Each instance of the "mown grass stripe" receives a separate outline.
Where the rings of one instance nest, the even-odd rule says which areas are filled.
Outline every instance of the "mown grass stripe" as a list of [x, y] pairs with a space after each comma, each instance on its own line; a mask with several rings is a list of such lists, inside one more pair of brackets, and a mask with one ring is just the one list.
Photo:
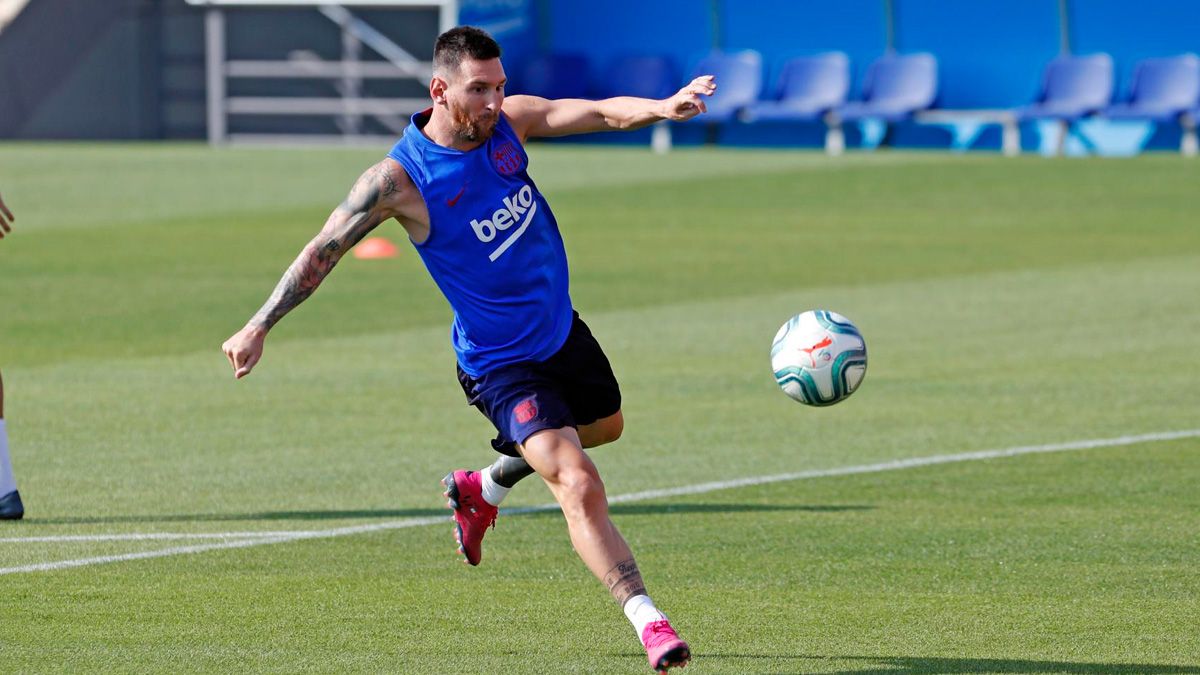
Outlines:
[[[791, 481], [882, 472], [961, 462], [995, 459], [1025, 455], [1115, 447], [1200, 437], [1200, 428], [1036, 445], [1017, 446], [1008, 448], [910, 458], [870, 464], [795, 472], [705, 483], [617, 495], [609, 498], [609, 504], [625, 503]], [[281, 543], [309, 539], [321, 539], [446, 523], [450, 520], [448, 516], [407, 519], [325, 530], [289, 532], [273, 536], [170, 548], [158, 550], [31, 564], [0, 569], [0, 575], [30, 572], [53, 571], [109, 563], [130, 561]], [[557, 510], [558, 504], [545, 504], [531, 507], [501, 510], [503, 515], [516, 515]]]

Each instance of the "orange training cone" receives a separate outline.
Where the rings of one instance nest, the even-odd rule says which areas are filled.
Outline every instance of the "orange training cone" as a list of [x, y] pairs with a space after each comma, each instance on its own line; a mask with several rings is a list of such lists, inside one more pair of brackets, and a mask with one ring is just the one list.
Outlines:
[[354, 257], [358, 259], [375, 259], [392, 258], [397, 256], [399, 252], [397, 246], [389, 240], [383, 237], [371, 237], [360, 242], [353, 250]]

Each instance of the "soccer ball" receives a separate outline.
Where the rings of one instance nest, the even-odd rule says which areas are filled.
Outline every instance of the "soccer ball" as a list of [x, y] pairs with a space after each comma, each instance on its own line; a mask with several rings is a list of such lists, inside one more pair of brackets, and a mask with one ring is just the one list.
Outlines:
[[776, 381], [787, 395], [804, 404], [816, 406], [828, 406], [842, 401], [857, 389], [866, 374], [867, 354], [865, 342], [859, 330], [845, 316], [824, 309], [804, 312], [788, 320], [777, 332], [770, 351], [772, 367]]

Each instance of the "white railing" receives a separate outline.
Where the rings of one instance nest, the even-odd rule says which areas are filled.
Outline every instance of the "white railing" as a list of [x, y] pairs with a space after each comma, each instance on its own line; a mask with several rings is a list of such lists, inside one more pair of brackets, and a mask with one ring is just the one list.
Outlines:
[[[425, 98], [386, 98], [363, 95], [363, 81], [375, 79], [410, 80], [426, 85], [432, 72], [432, 63], [420, 60], [347, 8], [368, 7], [379, 9], [437, 9], [439, 30], [445, 31], [457, 24], [458, 0], [337, 0], [335, 5], [326, 0], [187, 0], [188, 4], [205, 7], [207, 107], [208, 140], [212, 145], [243, 141], [259, 143], [330, 142], [342, 143], [363, 141], [376, 142], [379, 137], [364, 135], [362, 121], [369, 116], [391, 132], [399, 133], [407, 123], [408, 116], [430, 105]], [[324, 60], [309, 52], [295, 53], [287, 60], [227, 60], [226, 20], [239, 8], [265, 6], [315, 9], [340, 28], [343, 46], [340, 60]], [[342, 134], [230, 133], [230, 116], [304, 115], [333, 116]], [[335, 81], [338, 96], [327, 97], [265, 96], [228, 96], [229, 79], [307, 79]], [[363, 45], [382, 56], [384, 61], [364, 61], [359, 58]]]

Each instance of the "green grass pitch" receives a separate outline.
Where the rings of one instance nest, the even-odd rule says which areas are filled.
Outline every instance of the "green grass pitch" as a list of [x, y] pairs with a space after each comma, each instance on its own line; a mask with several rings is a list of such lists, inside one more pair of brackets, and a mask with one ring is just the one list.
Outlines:
[[[635, 550], [651, 593], [695, 651], [686, 673], [1200, 673], [1200, 164], [1173, 156], [1075, 160], [887, 152], [831, 159], [808, 152], [684, 149], [660, 158], [642, 149], [536, 145], [530, 169], [558, 216], [571, 258], [573, 299], [610, 355], [625, 392], [626, 436], [594, 453], [612, 497], [788, 473], [816, 472], [978, 451], [1069, 444], [1076, 449], [620, 500], [612, 514]], [[11, 453], [28, 512], [25, 522], [0, 524], [0, 668], [8, 672], [649, 673], [629, 623], [571, 550], [560, 513], [543, 510], [501, 516], [478, 569], [458, 564], [438, 480], [448, 469], [489, 463], [489, 424], [465, 403], [455, 381], [446, 307], [396, 223], [377, 231], [403, 245], [394, 260], [345, 259], [323, 287], [271, 333], [264, 359], [250, 378], [236, 383], [218, 347], [264, 300], [287, 265], [378, 151], [214, 149], [185, 145], [0, 144], [0, 188], [18, 220], [0, 246], [0, 352]], [[848, 315], [866, 335], [871, 363], [863, 387], [843, 404], [820, 410], [793, 404], [773, 384], [767, 356], [772, 335], [788, 316], [818, 306]], [[535, 478], [515, 489], [505, 507], [538, 507], [551, 499]], [[1084, 442], [1169, 433], [1177, 437], [1088, 447]]]

